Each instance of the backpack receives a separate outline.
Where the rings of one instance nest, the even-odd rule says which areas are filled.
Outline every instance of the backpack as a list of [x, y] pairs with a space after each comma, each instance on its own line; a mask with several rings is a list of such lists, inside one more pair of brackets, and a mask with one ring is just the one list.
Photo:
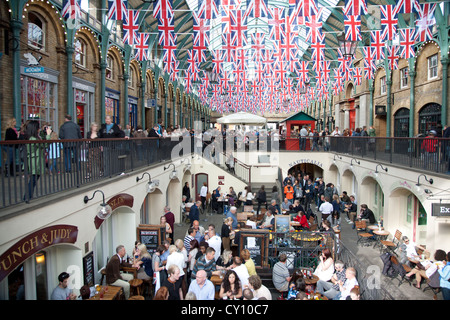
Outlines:
[[381, 254], [380, 257], [383, 262], [383, 269], [382, 274], [389, 277], [393, 278], [397, 276], [398, 272], [396, 270], [393, 266], [393, 264], [391, 260], [392, 255], [389, 253], [388, 252]]

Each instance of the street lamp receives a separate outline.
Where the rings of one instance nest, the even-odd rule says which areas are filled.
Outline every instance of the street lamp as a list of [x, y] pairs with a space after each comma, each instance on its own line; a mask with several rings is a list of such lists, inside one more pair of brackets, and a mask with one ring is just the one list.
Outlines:
[[344, 32], [341, 32], [337, 37], [337, 38], [343, 57], [347, 59], [349, 58], [353, 58], [353, 57], [355, 53], [358, 41], [354, 41], [346, 39]]
[[85, 196], [83, 200], [86, 205], [90, 200], [92, 200], [97, 192], [99, 192], [101, 193], [103, 197], [103, 201], [102, 202], [97, 209], [97, 217], [100, 219], [104, 220], [110, 216], [112, 212], [112, 208], [105, 202], [105, 196], [102, 190], [96, 190], [90, 199], [88, 196]]

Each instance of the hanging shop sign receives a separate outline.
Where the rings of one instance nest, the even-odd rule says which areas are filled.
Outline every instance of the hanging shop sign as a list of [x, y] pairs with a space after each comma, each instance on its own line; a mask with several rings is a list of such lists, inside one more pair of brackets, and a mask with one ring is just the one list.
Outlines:
[[73, 244], [77, 241], [78, 229], [76, 226], [68, 225], [55, 225], [37, 231], [27, 236], [16, 243], [0, 256], [0, 281], [7, 277], [9, 273], [13, 271], [27, 259], [38, 252], [48, 247], [58, 244]]
[[443, 217], [449, 217], [450, 215], [450, 203], [432, 203], [432, 216]]

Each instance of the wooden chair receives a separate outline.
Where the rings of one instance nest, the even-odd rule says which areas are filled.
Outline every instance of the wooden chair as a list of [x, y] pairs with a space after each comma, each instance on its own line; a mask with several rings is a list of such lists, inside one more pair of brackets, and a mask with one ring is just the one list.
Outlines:
[[[141, 289], [143, 284], [143, 280], [141, 279], [136, 279], [136, 278], [130, 281], [129, 280], [130, 288], [130, 296], [137, 295], [141, 295]], [[136, 292], [136, 294], [133, 293]]]
[[392, 263], [392, 264], [397, 265], [398, 269], [400, 265], [402, 266], [405, 271], [404, 275], [398, 274], [397, 277], [399, 281], [398, 287], [399, 286], [404, 282], [408, 282], [411, 287], [412, 281], [413, 280], [406, 276], [407, 273], [411, 271], [411, 269], [408, 265], [404, 264], [400, 264], [400, 263], [397, 258], [393, 255], [392, 255], [390, 259]]
[[143, 280], [143, 284], [142, 295], [145, 296], [145, 295], [152, 299], [153, 295], [153, 291], [154, 289], [153, 282], [153, 278], [148, 278], [150, 279]]
[[133, 295], [135, 296], [131, 296], [128, 300], [145, 300], [145, 298], [143, 296], [139, 295]]
[[397, 230], [396, 231], [394, 237], [392, 241], [387, 240], [383, 240], [379, 242], [383, 245], [384, 250], [393, 254], [397, 255], [397, 253], [395, 251], [398, 247], [401, 241], [402, 233], [401, 231]]
[[355, 221], [356, 232], [358, 237], [357, 244], [361, 244], [363, 246], [367, 245], [371, 245], [372, 242], [376, 240], [373, 239], [373, 234], [367, 232], [366, 227], [367, 229], [366, 222], [364, 221]]
[[101, 269], [101, 274], [100, 285], [103, 285], [104, 278], [106, 277], [106, 269], [105, 267]]

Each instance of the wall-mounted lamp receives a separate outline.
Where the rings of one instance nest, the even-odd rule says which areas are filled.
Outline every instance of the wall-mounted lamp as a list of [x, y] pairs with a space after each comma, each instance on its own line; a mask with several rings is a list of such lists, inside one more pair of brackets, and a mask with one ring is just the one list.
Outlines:
[[148, 172], [144, 172], [142, 176], [139, 178], [140, 177], [136, 177], [136, 182], [137, 182], [143, 179], [145, 175], [148, 175], [149, 177], [149, 181], [147, 185], [147, 193], [151, 193], [155, 191], [156, 187], [159, 185], [159, 181], [157, 180], [153, 181], [151, 178], [150, 174]]
[[352, 157], [350, 166], [353, 167], [353, 161], [354, 161], [359, 165], [360, 165], [360, 161], [356, 160], [358, 159], [353, 158]]
[[376, 167], [375, 174], [379, 173], [378, 172], [378, 167], [382, 167], [380, 168], [386, 172], [388, 172], [388, 168], [385, 168], [381, 165], [383, 164], [378, 164]]
[[111, 207], [107, 204], [106, 205], [104, 193], [100, 190], [96, 190], [90, 199], [88, 196], [85, 196], [83, 200], [86, 205], [88, 202], [88, 201], [92, 200], [97, 192], [99, 192], [101, 193], [103, 197], [103, 201], [102, 202], [99, 206], [97, 210], [97, 217], [104, 220], [105, 219], [109, 217], [111, 215], [112, 211]]
[[339, 158], [337, 159], [342, 160], [342, 157], [335, 154], [334, 153], [333, 163], [336, 164], [336, 158]]
[[418, 176], [418, 180], [416, 186], [420, 186], [421, 185], [420, 182], [420, 177], [423, 176], [427, 182], [430, 182], [428, 183], [433, 184], [433, 179], [431, 178], [428, 179], [426, 175], [424, 174], [422, 174]]
[[167, 166], [168, 167], [164, 166], [164, 170], [165, 170], [169, 168], [171, 167], [169, 166], [173, 166], [173, 171], [170, 173], [169, 178], [171, 179], [175, 179], [177, 176], [177, 172], [174, 164], [172, 163], [171, 163]]

